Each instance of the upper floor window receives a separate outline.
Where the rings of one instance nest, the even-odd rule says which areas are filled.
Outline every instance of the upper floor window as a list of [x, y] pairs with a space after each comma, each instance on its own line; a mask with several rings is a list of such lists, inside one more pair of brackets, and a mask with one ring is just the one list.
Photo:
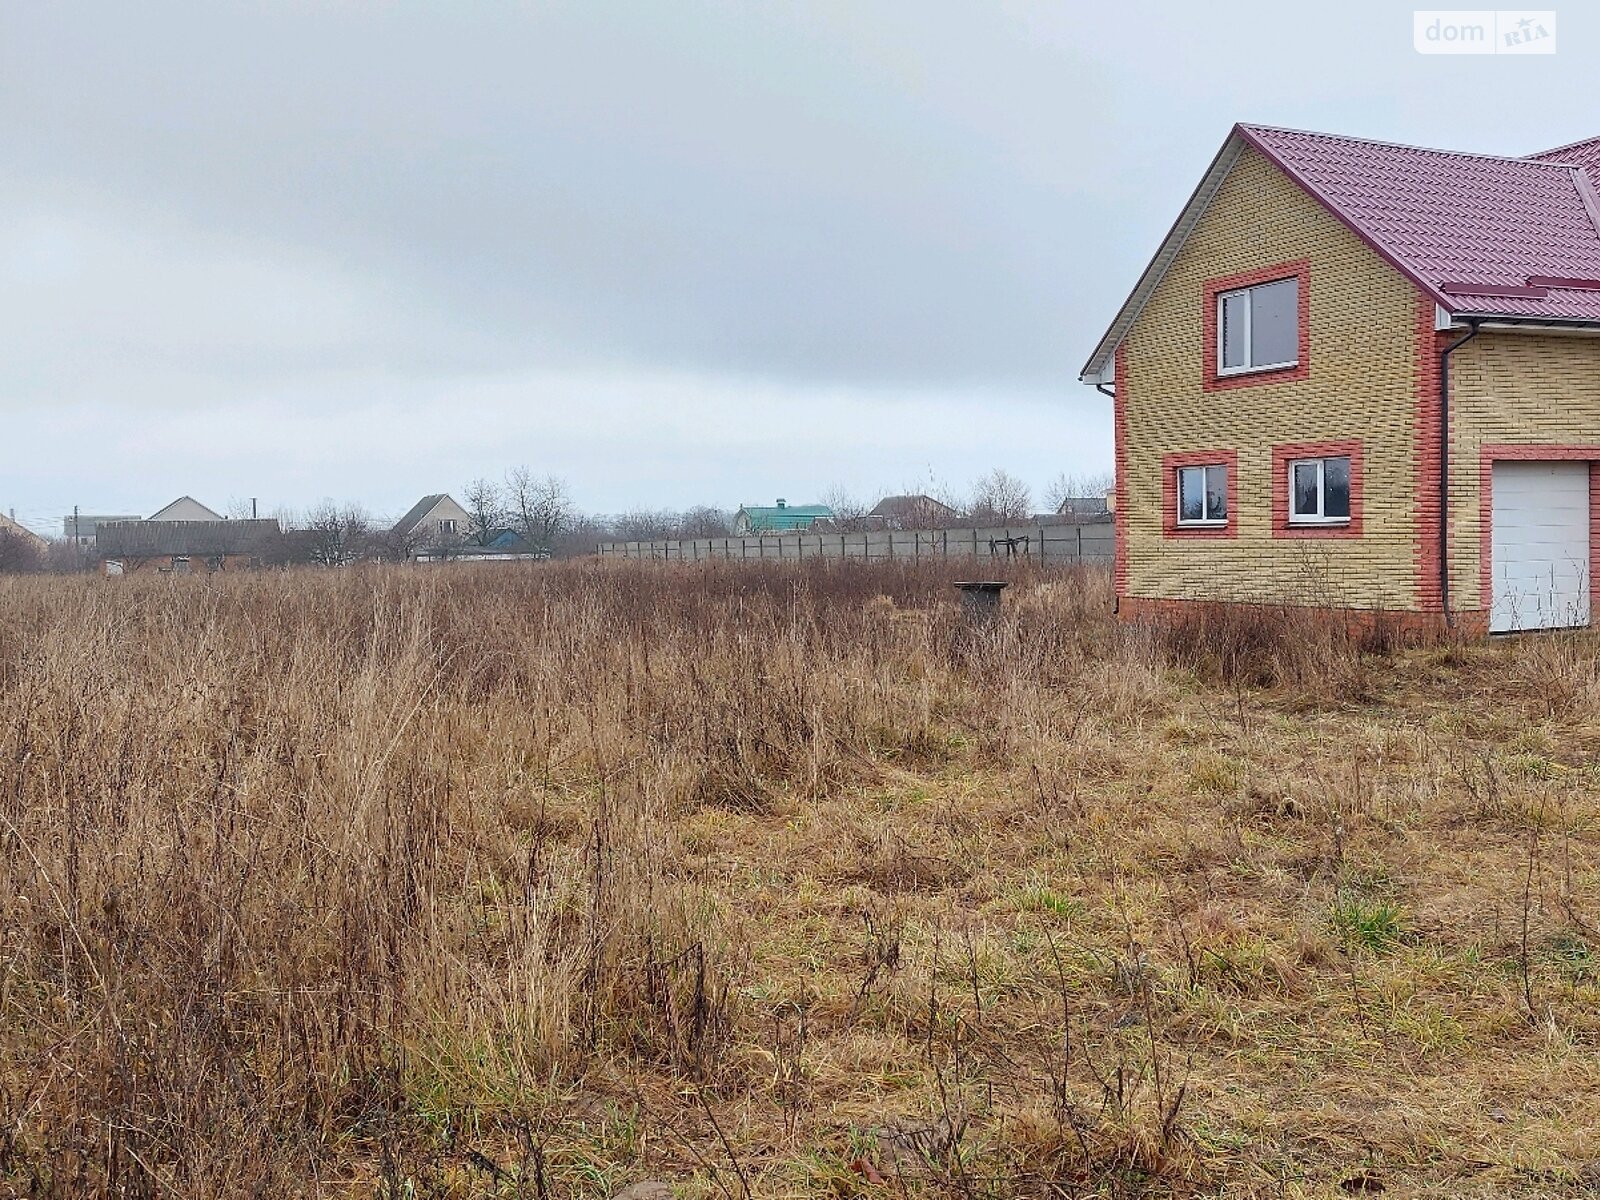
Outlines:
[[1327, 524], [1349, 522], [1351, 514], [1351, 458], [1346, 456], [1294, 460], [1289, 464], [1290, 520], [1291, 524]]
[[1299, 364], [1299, 278], [1291, 277], [1269, 283], [1218, 293], [1217, 298], [1217, 370], [1222, 375], [1290, 367]]
[[1177, 467], [1178, 496], [1177, 524], [1181, 526], [1219, 526], [1226, 523], [1228, 514], [1227, 497], [1227, 465], [1215, 464]]
[[454, 535], [457, 531], [457, 523], [456, 519], [449, 518], [439, 519], [438, 526], [441, 533]]

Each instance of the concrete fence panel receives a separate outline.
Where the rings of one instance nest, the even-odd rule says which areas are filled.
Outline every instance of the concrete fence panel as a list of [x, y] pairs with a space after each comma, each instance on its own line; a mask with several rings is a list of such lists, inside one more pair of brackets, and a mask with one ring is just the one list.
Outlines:
[[891, 561], [926, 557], [1025, 558], [1052, 564], [1110, 564], [1114, 554], [1114, 532], [1110, 521], [1092, 523], [907, 531], [879, 531], [848, 533], [797, 533], [701, 539], [602, 542], [596, 551], [602, 557], [672, 561], [700, 561], [719, 558], [789, 560], [820, 557]]

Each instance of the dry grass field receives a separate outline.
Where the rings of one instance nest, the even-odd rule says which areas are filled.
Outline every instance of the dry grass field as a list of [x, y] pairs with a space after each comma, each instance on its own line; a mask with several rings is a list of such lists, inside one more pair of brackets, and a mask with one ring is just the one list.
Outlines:
[[969, 631], [952, 600], [957, 567], [586, 564], [165, 579], [0, 581], [0, 1194], [81, 1197], [608, 1197], [641, 1180], [667, 1180], [681, 1197], [1566, 1195], [1600, 1183], [1600, 644], [1585, 635], [1392, 650], [1273, 616], [1155, 633], [1116, 626], [1103, 575], [1017, 572], [999, 623]]

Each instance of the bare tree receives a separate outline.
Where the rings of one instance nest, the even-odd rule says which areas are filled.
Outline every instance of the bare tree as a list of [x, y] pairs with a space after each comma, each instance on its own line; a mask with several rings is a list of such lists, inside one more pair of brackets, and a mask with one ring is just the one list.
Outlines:
[[[941, 518], [943, 524], [948, 525], [953, 522], [959, 524], [964, 520], [965, 502], [958, 489], [951, 483], [939, 482], [930, 493], [932, 498], [947, 511]], [[954, 519], [948, 514], [955, 514]]]
[[679, 524], [679, 515], [668, 510], [648, 510], [640, 509], [616, 516], [611, 522], [614, 538], [623, 541], [644, 541], [664, 539], [672, 537]]
[[81, 544], [76, 538], [64, 537], [50, 542], [44, 554], [45, 569], [53, 573], [75, 573], [91, 570], [94, 566], [94, 558], [88, 546]]
[[841, 485], [835, 484], [826, 489], [821, 496], [821, 503], [831, 510], [831, 516], [824, 519], [830, 529], [840, 532], [856, 532], [866, 529], [869, 524], [868, 515], [871, 507], [856, 497]]
[[338, 506], [331, 500], [326, 500], [308, 513], [300, 531], [304, 537], [304, 552], [310, 561], [325, 566], [341, 566], [356, 562], [367, 553], [371, 530], [371, 518], [358, 504]]
[[954, 524], [960, 519], [960, 503], [914, 491], [914, 483], [897, 494], [883, 496], [873, 510], [875, 517], [885, 528], [905, 531], [942, 529]]
[[727, 511], [710, 506], [693, 506], [680, 516], [676, 532], [679, 537], [688, 539], [726, 537], [731, 533], [731, 516]]
[[373, 529], [367, 539], [369, 551], [375, 557], [386, 561], [403, 562], [408, 561], [430, 545], [430, 529], [421, 525], [413, 525], [406, 528], [394, 527]]
[[480, 478], [467, 485], [463, 506], [469, 515], [469, 540], [479, 546], [487, 546], [497, 531], [505, 526], [507, 519], [506, 501], [500, 487], [493, 482]]
[[45, 552], [38, 542], [26, 534], [10, 528], [0, 528], [0, 574], [30, 573], [42, 570], [45, 564]]
[[517, 533], [536, 550], [552, 555], [561, 536], [573, 522], [577, 514], [564, 481], [552, 475], [536, 479], [526, 467], [518, 467], [508, 473], [504, 506]]
[[1108, 471], [1079, 473], [1059, 472], [1047, 487], [1045, 493], [1045, 505], [1052, 512], [1060, 513], [1068, 500], [1080, 498], [1103, 500], [1108, 491], [1114, 486], [1114, 474]]
[[592, 555], [600, 542], [610, 540], [617, 536], [613, 527], [596, 518], [576, 512], [571, 522], [557, 539], [552, 551], [554, 557], [572, 557]]
[[970, 519], [981, 524], [1006, 525], [1026, 521], [1032, 514], [1032, 495], [1027, 485], [1001, 468], [996, 468], [974, 483], [966, 514]]

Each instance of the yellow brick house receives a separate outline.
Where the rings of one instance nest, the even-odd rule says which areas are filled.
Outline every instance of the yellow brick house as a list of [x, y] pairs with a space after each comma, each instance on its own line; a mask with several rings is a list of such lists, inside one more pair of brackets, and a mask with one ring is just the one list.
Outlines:
[[1600, 138], [1523, 158], [1439, 151], [1316, 133], [1237, 125], [1084, 368], [1083, 378], [1113, 396], [1116, 450], [1116, 585], [1119, 613], [1132, 619], [1212, 603], [1302, 604], [1394, 618], [1401, 624], [1498, 632], [1592, 623], [1591, 578], [1600, 556]]

